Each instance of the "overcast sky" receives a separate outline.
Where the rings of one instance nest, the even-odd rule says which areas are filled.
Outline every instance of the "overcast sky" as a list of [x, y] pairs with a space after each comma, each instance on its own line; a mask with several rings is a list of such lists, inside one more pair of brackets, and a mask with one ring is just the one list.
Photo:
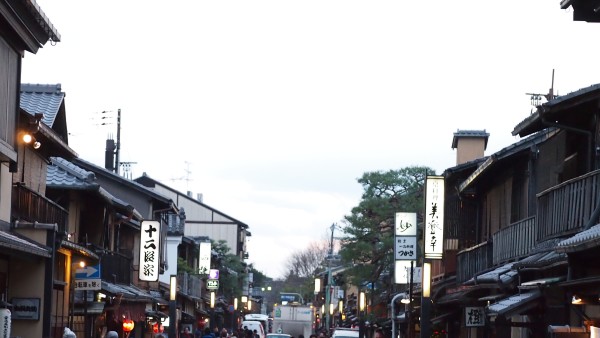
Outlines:
[[71, 146], [84, 159], [102, 166], [107, 135], [116, 136], [116, 119], [99, 120], [105, 110], [115, 117], [118, 109], [122, 110], [121, 161], [133, 162], [132, 177], [146, 174], [179, 190], [203, 194], [206, 204], [250, 225], [249, 262], [270, 277], [282, 277], [288, 255], [328, 235], [330, 224], [340, 222], [359, 201], [363, 188], [355, 181], [366, 172], [422, 165], [441, 171], [454, 165], [456, 153], [451, 147], [453, 133], [460, 129], [484, 129], [491, 134], [486, 156], [519, 140], [510, 131], [531, 113], [529, 93], [548, 93], [555, 69], [554, 92], [562, 95], [600, 82], [598, 40], [600, 25], [573, 21], [571, 10], [560, 10], [559, 0], [451, 1], [306, 0], [240, 1], [37, 0], [61, 35], [61, 42], [46, 45], [36, 54], [25, 54], [21, 75], [24, 83], [63, 84]]

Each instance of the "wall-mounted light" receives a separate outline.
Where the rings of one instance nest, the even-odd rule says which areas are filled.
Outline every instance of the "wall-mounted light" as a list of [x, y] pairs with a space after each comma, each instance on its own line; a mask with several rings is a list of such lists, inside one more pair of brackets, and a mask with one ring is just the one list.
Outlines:
[[400, 301], [403, 304], [409, 304], [410, 302], [410, 297], [408, 293], [409, 292], [406, 292]]
[[215, 292], [213, 291], [211, 291], [210, 296], [210, 305], [211, 309], [214, 308], [215, 304]]
[[32, 133], [27, 132], [23, 132], [25, 133], [22, 133], [21, 140], [26, 144], [31, 144], [31, 145], [34, 149], [38, 149], [41, 147], [41, 143], [35, 139], [35, 138]]
[[321, 282], [320, 278], [315, 278], [314, 291], [314, 293], [315, 295], [319, 293], [321, 289]]
[[572, 300], [572, 304], [577, 305], [583, 304], [583, 302], [582, 298], [576, 295], [573, 295]]
[[247, 303], [247, 309], [250, 310], [252, 309], [252, 301], [249, 299]]
[[234, 310], [237, 310], [238, 308], [238, 298], [236, 298], [238, 297], [234, 298]]
[[241, 302], [243, 303], [247, 303], [248, 301], [248, 297], [246, 296], [242, 296], [241, 298]]
[[339, 299], [338, 306], [338, 311], [341, 313], [343, 309], [343, 300], [341, 299]]
[[332, 303], [330, 303], [329, 308], [329, 314], [332, 315], [333, 315], [334, 311], [334, 304]]

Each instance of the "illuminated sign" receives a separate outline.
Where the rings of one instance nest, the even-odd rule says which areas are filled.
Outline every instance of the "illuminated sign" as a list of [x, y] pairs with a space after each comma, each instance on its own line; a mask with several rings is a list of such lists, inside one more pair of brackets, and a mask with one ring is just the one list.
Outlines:
[[139, 279], [143, 281], [157, 281], [159, 276], [160, 244], [160, 222], [156, 221], [142, 221], [140, 228], [140, 244], [139, 267]]
[[199, 273], [202, 274], [208, 274], [211, 268], [210, 266], [211, 264], [211, 242], [200, 242], [199, 263]]
[[425, 211], [424, 236], [424, 253], [426, 259], [441, 259], [443, 255], [444, 226], [444, 178], [441, 176], [427, 176], [426, 182]]

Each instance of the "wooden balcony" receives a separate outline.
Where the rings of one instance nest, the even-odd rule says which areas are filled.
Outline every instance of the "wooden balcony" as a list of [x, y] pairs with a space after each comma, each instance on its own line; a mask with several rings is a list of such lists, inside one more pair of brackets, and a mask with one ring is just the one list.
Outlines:
[[585, 225], [589, 220], [592, 213], [595, 208], [600, 202], [600, 170], [597, 170], [565, 182], [537, 194], [537, 241], [540, 242], [556, 237], [568, 235], [582, 230]]
[[492, 244], [488, 242], [485, 242], [471, 248], [460, 251], [457, 255], [457, 284], [460, 284], [468, 280], [478, 273], [492, 267], [492, 258], [493, 252]]
[[535, 246], [537, 233], [535, 217], [530, 217], [510, 225], [493, 234], [493, 264], [497, 265], [504, 262], [513, 260], [517, 258], [522, 257], [530, 253], [531, 249]]
[[200, 298], [202, 293], [202, 289], [204, 284], [202, 280], [198, 275], [193, 275], [185, 272], [177, 274], [177, 280], [179, 289], [181, 293], [188, 296]]
[[59, 232], [64, 233], [67, 228], [68, 212], [59, 205], [22, 184], [18, 183], [13, 185], [12, 194], [12, 217], [17, 220], [29, 222], [35, 222], [53, 224], [57, 224]]
[[122, 254], [114, 252], [108, 252], [100, 256], [101, 272], [101, 276], [102, 280], [112, 283], [116, 283], [129, 285], [132, 281], [133, 259]]

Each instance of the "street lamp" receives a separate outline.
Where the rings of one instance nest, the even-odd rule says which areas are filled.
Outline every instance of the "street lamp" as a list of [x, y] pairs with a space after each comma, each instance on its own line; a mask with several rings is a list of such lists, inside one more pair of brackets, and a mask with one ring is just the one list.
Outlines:
[[177, 322], [176, 303], [177, 279], [176, 275], [171, 275], [170, 278], [169, 306], [169, 337], [176, 337], [177, 332], [176, 327]]
[[211, 291], [210, 296], [210, 306], [211, 310], [210, 319], [210, 323], [211, 333], [213, 329], [214, 331], [214, 315], [215, 297], [215, 292], [213, 291]]
[[422, 283], [421, 311], [420, 327], [421, 325], [421, 337], [430, 337], [431, 335], [430, 315], [431, 303], [430, 299], [431, 283], [431, 262], [423, 262]]
[[366, 296], [364, 291], [359, 292], [359, 338], [364, 338], [365, 336], [364, 313], [366, 305]]

